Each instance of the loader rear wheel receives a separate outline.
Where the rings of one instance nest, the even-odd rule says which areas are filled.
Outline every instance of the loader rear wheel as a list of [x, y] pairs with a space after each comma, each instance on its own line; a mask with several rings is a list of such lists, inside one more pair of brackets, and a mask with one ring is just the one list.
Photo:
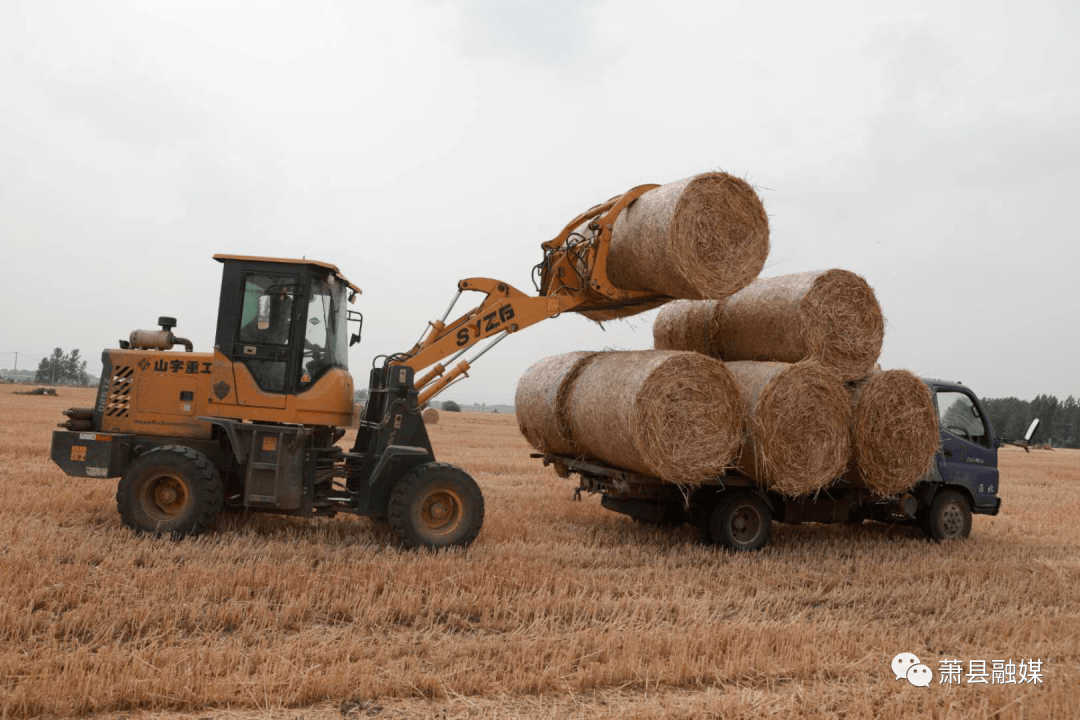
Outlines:
[[714, 541], [726, 548], [738, 551], [754, 551], [762, 549], [769, 541], [771, 534], [771, 513], [769, 507], [761, 497], [749, 492], [730, 492], [721, 496], [711, 513], [710, 520], [711, 533]]
[[444, 463], [427, 463], [416, 468], [398, 482], [391, 493], [388, 517], [391, 526], [401, 544], [408, 548], [426, 547], [437, 548], [468, 545], [475, 539], [481, 528], [484, 514], [484, 501], [481, 491], [471, 476], [455, 466]]
[[158, 535], [169, 535], [175, 539], [198, 534], [207, 529], [222, 510], [224, 499], [221, 477], [214, 465], [206, 456], [190, 448], [182, 446], [164, 446], [149, 450], [131, 463], [119, 482], [116, 496], [117, 506], [123, 523], [137, 532]]

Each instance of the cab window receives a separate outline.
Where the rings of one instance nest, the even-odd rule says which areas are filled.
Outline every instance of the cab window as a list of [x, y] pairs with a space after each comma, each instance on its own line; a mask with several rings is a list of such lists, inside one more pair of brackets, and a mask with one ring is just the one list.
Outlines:
[[939, 424], [941, 429], [967, 441], [989, 447], [989, 435], [986, 429], [985, 423], [979, 412], [977, 407], [969, 396], [962, 392], [942, 390], [937, 393]]
[[345, 336], [344, 309], [344, 286], [330, 275], [323, 279], [313, 279], [309, 292], [305, 325], [304, 352], [299, 385], [302, 390], [307, 388], [332, 367], [347, 367], [342, 344]]
[[255, 344], [287, 346], [290, 340], [289, 333], [292, 317], [296, 283], [294, 279], [284, 276], [273, 276], [258, 274], [250, 274], [245, 278], [239, 337], [240, 342]]
[[239, 343], [244, 346], [243, 354], [239, 359], [248, 369], [259, 388], [265, 392], [278, 393], [286, 392], [291, 326], [296, 299], [298, 283], [296, 276], [248, 273], [244, 279], [240, 318], [240, 326], [237, 336]]

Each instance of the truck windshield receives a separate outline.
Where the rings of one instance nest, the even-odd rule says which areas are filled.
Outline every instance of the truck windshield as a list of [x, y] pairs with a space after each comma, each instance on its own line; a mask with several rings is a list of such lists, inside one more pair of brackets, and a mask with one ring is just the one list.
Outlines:
[[304, 353], [300, 379], [301, 391], [310, 386], [329, 369], [333, 367], [347, 369], [346, 286], [331, 275], [321, 279], [314, 279], [311, 284], [305, 328]]

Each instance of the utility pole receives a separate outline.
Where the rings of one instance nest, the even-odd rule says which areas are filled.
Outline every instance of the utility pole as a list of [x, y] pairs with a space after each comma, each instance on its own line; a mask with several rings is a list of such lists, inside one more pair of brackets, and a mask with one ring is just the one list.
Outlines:
[[14, 353], [15, 357], [14, 366], [14, 372], [17, 376], [17, 374], [18, 352], [16, 350]]

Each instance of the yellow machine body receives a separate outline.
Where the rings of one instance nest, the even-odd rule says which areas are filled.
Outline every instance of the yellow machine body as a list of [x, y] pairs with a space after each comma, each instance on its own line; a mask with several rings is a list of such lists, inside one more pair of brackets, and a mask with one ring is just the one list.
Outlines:
[[304, 392], [291, 395], [267, 393], [260, 389], [246, 366], [229, 360], [220, 352], [208, 353], [117, 349], [105, 352], [111, 371], [99, 391], [96, 410], [101, 413], [101, 430], [105, 432], [207, 439], [211, 438], [212, 424], [199, 418], [225, 418], [241, 421], [348, 427], [352, 419], [354, 390], [352, 376], [346, 369], [332, 368]]

